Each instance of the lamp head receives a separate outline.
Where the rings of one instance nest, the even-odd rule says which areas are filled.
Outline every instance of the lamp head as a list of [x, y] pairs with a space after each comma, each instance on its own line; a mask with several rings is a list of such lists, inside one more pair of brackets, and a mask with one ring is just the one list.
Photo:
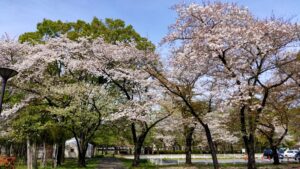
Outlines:
[[12, 77], [18, 74], [18, 72], [12, 69], [6, 68], [1, 68], [0, 66], [0, 75], [3, 79], [7, 80]]

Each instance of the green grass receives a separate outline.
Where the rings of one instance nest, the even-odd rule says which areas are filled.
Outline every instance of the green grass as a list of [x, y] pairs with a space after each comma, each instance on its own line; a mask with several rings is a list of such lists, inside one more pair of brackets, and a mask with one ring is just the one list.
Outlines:
[[[300, 164], [294, 163], [290, 164], [282, 164], [278, 165], [268, 164], [256, 164], [256, 166], [260, 169], [283, 169], [295, 167], [298, 168], [300, 167]], [[223, 169], [242, 169], [247, 168], [246, 165], [247, 164], [220, 164], [220, 167]], [[212, 169], [213, 167], [213, 165], [211, 164], [206, 165], [202, 164], [200, 165], [194, 165], [197, 166], [199, 168], [203, 168]]]
[[121, 160], [125, 168], [126, 167], [128, 169], [154, 169], [158, 168], [158, 167], [151, 163], [147, 160], [142, 159], [140, 163], [140, 166], [138, 167], [132, 167], [132, 162], [133, 160], [131, 159], [119, 158], [120, 162]]
[[[213, 165], [212, 164], [204, 165], [206, 164], [202, 164], [190, 165], [192, 166], [182, 164], [180, 165], [175, 165], [161, 166], [157, 166], [151, 163], [147, 160], [141, 160], [140, 166], [138, 167], [132, 167], [132, 160], [130, 159], [119, 158], [127, 169], [162, 169], [166, 168], [179, 169], [188, 169], [189, 167], [193, 168], [206, 169], [213, 169]], [[278, 169], [295, 168], [300, 168], [300, 164], [298, 163], [292, 163], [288, 164], [281, 164], [276, 166], [272, 164], [257, 164], [257, 167], [260, 169]], [[244, 169], [246, 168], [246, 164], [220, 164], [221, 169]]]
[[[57, 167], [57, 169], [80, 169], [77, 166], [77, 159], [66, 159], [62, 166]], [[96, 169], [99, 164], [99, 162], [100, 158], [94, 158], [90, 159], [87, 159], [87, 167], [84, 169]], [[22, 164], [18, 163], [20, 164], [16, 164], [16, 169], [27, 169], [27, 168], [26, 164]], [[52, 168], [51, 164], [49, 164], [43, 169], [52, 169]], [[39, 168], [41, 168], [40, 166]]]
[[[204, 165], [206, 164], [200, 164], [189, 166], [183, 164], [181, 165], [158, 166], [157, 166], [151, 163], [147, 160], [141, 160], [140, 165], [139, 167], [132, 167], [132, 160], [130, 159], [118, 158], [123, 164], [126, 169], [162, 169], [166, 168], [179, 169], [187, 169], [190, 167], [202, 169], [213, 169], [213, 168], [212, 164]], [[277, 169], [296, 168], [300, 168], [300, 163], [292, 163], [288, 164], [281, 164], [277, 166], [275, 166], [271, 164], [257, 164], [258, 168], [261, 169]], [[77, 160], [75, 159], [66, 159], [65, 163], [61, 166], [56, 168], [59, 169], [79, 169], [77, 166]], [[86, 169], [96, 169], [99, 165], [100, 158], [93, 158], [91, 159], [87, 159], [87, 165]], [[221, 169], [242, 169], [246, 168], [246, 164], [220, 164]], [[26, 165], [24, 164], [17, 164], [15, 169], [27, 169]], [[52, 169], [51, 164], [50, 164], [44, 169]]]

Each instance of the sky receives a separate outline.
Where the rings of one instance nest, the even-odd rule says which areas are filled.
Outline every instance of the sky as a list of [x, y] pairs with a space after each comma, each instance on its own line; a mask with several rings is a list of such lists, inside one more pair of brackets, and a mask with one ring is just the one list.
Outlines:
[[[176, 18], [176, 12], [170, 8], [178, 3], [187, 2], [187, 3], [194, 2], [202, 3], [202, 0], [147, 0], [0, 0], [0, 35], [4, 35], [6, 33], [11, 37], [16, 38], [21, 34], [25, 32], [35, 31], [37, 23], [42, 21], [45, 18], [54, 20], [69, 21], [75, 21], [79, 19], [89, 22], [96, 16], [100, 19], [109, 18], [120, 19], [124, 20], [127, 24], [131, 24], [137, 32], [151, 40], [154, 44], [158, 44], [165, 35], [167, 34], [169, 25], [175, 22]], [[300, 21], [300, 0], [220, 0], [223, 2], [234, 2], [240, 5], [245, 6], [256, 16], [260, 18], [264, 18], [273, 15], [288, 18], [293, 18], [293, 21], [298, 22]]]

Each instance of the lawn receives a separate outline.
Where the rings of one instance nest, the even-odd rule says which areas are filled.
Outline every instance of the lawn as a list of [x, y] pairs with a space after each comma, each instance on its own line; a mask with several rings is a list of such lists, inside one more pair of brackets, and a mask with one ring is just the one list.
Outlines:
[[125, 168], [126, 167], [128, 169], [153, 169], [158, 168], [158, 167], [151, 163], [147, 160], [142, 159], [140, 163], [140, 166], [138, 167], [132, 167], [132, 161], [134, 160], [130, 159], [120, 158], [118, 159], [121, 160]]
[[[64, 162], [62, 166], [57, 167], [57, 169], [80, 169], [77, 166], [77, 160], [75, 159], [66, 159], [65, 164]], [[96, 169], [99, 164], [99, 160], [101, 159], [97, 158], [93, 158], [91, 159], [87, 159], [87, 167], [84, 169]], [[16, 169], [27, 169], [27, 168], [26, 164], [22, 164], [18, 163], [20, 164], [16, 164]], [[45, 168], [43, 169], [52, 169], [52, 168], [51, 164], [47, 164], [49, 165]], [[39, 168], [41, 168], [40, 166]]]
[[[212, 164], [206, 165], [202, 164], [189, 166], [187, 165], [179, 165], [161, 166], [157, 166], [151, 163], [147, 160], [141, 160], [140, 166], [138, 167], [133, 167], [131, 166], [132, 162], [132, 160], [130, 159], [119, 158], [127, 169], [213, 169], [213, 168]], [[300, 168], [300, 164], [298, 163], [293, 163], [289, 164], [281, 164], [277, 166], [275, 166], [272, 164], [257, 164], [257, 165], [259, 169], [296, 169]], [[244, 169], [246, 168], [245, 164], [220, 164], [221, 168], [222, 169]]]
[[[284, 164], [276, 165], [276, 166], [272, 164], [257, 164], [258, 169], [296, 169], [300, 168], [300, 164], [294, 163], [292, 164]], [[247, 168], [245, 164], [220, 164], [221, 168], [222, 169], [222, 168], [227, 169], [243, 169]], [[201, 169], [205, 168], [209, 169], [213, 169], [213, 166], [211, 165], [204, 165], [200, 164], [202, 165], [197, 165], [196, 164], [197, 168], [201, 168]]]
[[[207, 165], [202, 164], [200, 165], [194, 165], [190, 166], [186, 165], [182, 165], [162, 166], [157, 166], [151, 163], [147, 160], [141, 160], [140, 166], [138, 167], [131, 167], [132, 161], [131, 159], [118, 158], [123, 164], [126, 169], [213, 169], [213, 167], [211, 164]], [[283, 164], [276, 166], [275, 166], [271, 164], [259, 164], [257, 165], [259, 169], [296, 169], [300, 168], [300, 163], [292, 163], [290, 164]], [[77, 167], [77, 163], [76, 159], [66, 159], [65, 163], [61, 166], [56, 168], [59, 169], [80, 169]], [[100, 158], [93, 158], [87, 160], [87, 165], [86, 169], [96, 169], [99, 165]], [[221, 165], [221, 169], [244, 169], [247, 167], [243, 164], [219, 164]], [[15, 169], [27, 169], [26, 165], [24, 164], [17, 164]], [[51, 164], [50, 164], [44, 169], [52, 169]]]

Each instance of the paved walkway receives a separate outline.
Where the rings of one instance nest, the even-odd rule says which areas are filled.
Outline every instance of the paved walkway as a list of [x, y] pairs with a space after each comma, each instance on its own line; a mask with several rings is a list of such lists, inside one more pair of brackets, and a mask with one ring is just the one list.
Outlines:
[[98, 168], [99, 169], [125, 169], [121, 161], [115, 158], [103, 158], [100, 160], [100, 164]]

